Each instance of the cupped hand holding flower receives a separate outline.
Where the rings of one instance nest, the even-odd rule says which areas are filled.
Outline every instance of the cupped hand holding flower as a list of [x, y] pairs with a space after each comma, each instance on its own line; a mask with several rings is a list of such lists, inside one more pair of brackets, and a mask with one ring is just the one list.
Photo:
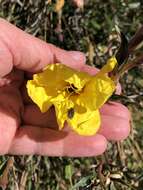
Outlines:
[[60, 63], [50, 64], [45, 68], [43, 72], [34, 75], [33, 80], [29, 80], [27, 84], [27, 89], [29, 95], [32, 99], [39, 107], [42, 112], [46, 112], [50, 107], [54, 105], [56, 114], [57, 122], [60, 129], [64, 128], [65, 124], [65, 120], [72, 128], [72, 129], [80, 135], [95, 135], [101, 124], [101, 121], [99, 112], [99, 108], [106, 102], [108, 98], [112, 95], [116, 88], [116, 84], [111, 78], [107, 76], [108, 72], [111, 72], [117, 63], [116, 58], [114, 57], [109, 59], [107, 63], [99, 72], [92, 76], [87, 73], [80, 71], [75, 70], [68, 67]]
[[[57, 63], [61, 63], [75, 70], [84, 72], [85, 73], [92, 77], [97, 71], [95, 69], [85, 65], [85, 59], [83, 54], [79, 52], [67, 51], [58, 48], [50, 44], [44, 42], [27, 34], [8, 23], [4, 20], [0, 18], [0, 77], [1, 75], [0, 84], [0, 154], [36, 154], [54, 156], [92, 156], [102, 154], [106, 148], [108, 140], [122, 140], [128, 136], [130, 129], [129, 123], [130, 115], [126, 107], [118, 103], [105, 104], [100, 110], [101, 116], [101, 126], [96, 135], [88, 136], [81, 136], [71, 130], [67, 127], [63, 130], [58, 130], [54, 109], [51, 107], [46, 113], [41, 113], [40, 109], [33, 103], [27, 95], [25, 85], [27, 78], [31, 77], [31, 73], [37, 73], [42, 71], [48, 64]], [[77, 84], [71, 88], [72, 81], [67, 81], [66, 85], [62, 86], [65, 90], [62, 92], [70, 95], [69, 91], [74, 89], [77, 94], [84, 89], [77, 88]], [[81, 96], [79, 100], [77, 96], [72, 96], [73, 100], [71, 102], [80, 102]], [[62, 126], [61, 120], [58, 120], [58, 124]], [[62, 84], [57, 84], [57, 88]], [[64, 112], [64, 108], [59, 110]], [[45, 106], [47, 108], [50, 104]], [[48, 83], [52, 84], [49, 80]], [[52, 90], [51, 93], [55, 93]], [[56, 109], [59, 109], [57, 105]]]

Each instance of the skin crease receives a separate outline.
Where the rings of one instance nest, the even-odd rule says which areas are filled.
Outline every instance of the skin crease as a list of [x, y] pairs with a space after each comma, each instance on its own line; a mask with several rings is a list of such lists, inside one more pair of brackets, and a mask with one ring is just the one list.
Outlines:
[[57, 128], [58, 128], [54, 112], [54, 108], [52, 108], [46, 113], [42, 114], [36, 106], [35, 106], [27, 95], [25, 88], [25, 77], [30, 78], [33, 73], [40, 72], [47, 64], [51, 63], [60, 62], [78, 70], [85, 71], [90, 74], [94, 74], [98, 71], [96, 69], [85, 65], [85, 56], [80, 52], [70, 51], [66, 51], [44, 42], [39, 39], [27, 34], [4, 20], [0, 19], [0, 77], [1, 75], [0, 82], [0, 154], [15, 154], [19, 155], [23, 154], [34, 154], [54, 156], [66, 156], [79, 157], [101, 155], [106, 149], [108, 140], [123, 140], [129, 135], [130, 129], [130, 113], [126, 107], [118, 103], [111, 102], [105, 105], [101, 109], [102, 124], [99, 131], [96, 135], [88, 137], [78, 135], [71, 131], [67, 125], [63, 131], [58, 131]]

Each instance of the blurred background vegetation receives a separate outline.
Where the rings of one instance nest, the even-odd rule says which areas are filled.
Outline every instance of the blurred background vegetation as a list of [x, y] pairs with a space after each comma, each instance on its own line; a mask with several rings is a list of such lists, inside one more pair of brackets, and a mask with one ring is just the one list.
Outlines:
[[[104, 155], [98, 157], [88, 158], [52, 158], [40, 156], [0, 156], [0, 185], [2, 189], [19, 190], [25, 190], [38, 189], [47, 190], [107, 190], [143, 190], [143, 114], [143, 67], [141, 66], [125, 74], [121, 81], [123, 89], [123, 94], [127, 98], [118, 100], [123, 102], [130, 110], [133, 118], [131, 122], [132, 130], [128, 139], [123, 142], [110, 142], [107, 150]], [[52, 43], [62, 48], [69, 50], [79, 50], [85, 52], [87, 59], [87, 64], [100, 68], [104, 64], [108, 57], [112, 55], [117, 49], [119, 45], [119, 39], [116, 30], [116, 25], [130, 39], [143, 22], [143, 0], [85, 0], [83, 7], [78, 7], [70, 0], [65, 0], [64, 6], [59, 8], [59, 10], [55, 10], [56, 1], [44, 0], [0, 0], [0, 16], [29, 33], [48, 42]]]

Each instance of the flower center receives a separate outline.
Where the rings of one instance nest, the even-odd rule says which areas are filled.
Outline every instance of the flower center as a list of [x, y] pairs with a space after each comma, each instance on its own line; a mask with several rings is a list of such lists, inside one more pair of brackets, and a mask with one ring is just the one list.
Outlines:
[[67, 91], [70, 93], [76, 92], [76, 90], [79, 90], [73, 85], [75, 84], [71, 84], [71, 85], [67, 87]]
[[68, 84], [70, 85], [66, 87], [66, 91], [70, 94], [79, 94], [80, 90], [76, 87], [75, 88], [74, 84]]

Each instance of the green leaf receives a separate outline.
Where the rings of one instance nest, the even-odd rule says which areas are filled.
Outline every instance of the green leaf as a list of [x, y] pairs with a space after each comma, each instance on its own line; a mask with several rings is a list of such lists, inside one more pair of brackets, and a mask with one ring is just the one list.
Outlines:
[[90, 22], [91, 26], [96, 30], [100, 30], [101, 28], [100, 24], [98, 24], [98, 22], [94, 19], [93, 18]]
[[92, 178], [90, 177], [92, 176], [87, 176], [85, 177], [84, 177], [77, 183], [71, 188], [71, 190], [75, 190], [76, 188], [83, 187], [87, 185], [87, 181]]
[[73, 173], [73, 169], [71, 165], [69, 164], [70, 165], [66, 165], [65, 168], [65, 178], [69, 180], [71, 180]]

